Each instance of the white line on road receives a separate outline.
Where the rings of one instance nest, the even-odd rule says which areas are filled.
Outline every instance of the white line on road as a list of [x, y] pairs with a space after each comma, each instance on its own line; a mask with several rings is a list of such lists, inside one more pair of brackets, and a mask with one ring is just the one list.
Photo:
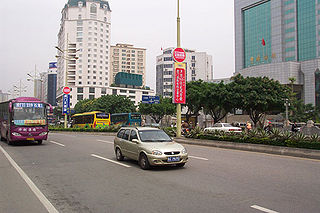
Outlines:
[[97, 141], [105, 143], [113, 144], [114, 143], [110, 141], [98, 140]]
[[60, 146], [65, 147], [65, 145], [54, 141], [50, 141], [50, 142]]
[[26, 174], [11, 157], [2, 147], [1, 145], [0, 148], [0, 149], [4, 154], [8, 160], [11, 164], [16, 170], [27, 184], [40, 201], [48, 211], [50, 213], [58, 213], [58, 211], [56, 209], [44, 195], [31, 180]]
[[254, 205], [250, 207], [252, 208], [268, 213], [278, 213], [278, 212], [265, 208], [257, 205]]
[[92, 157], [94, 157], [107, 161], [117, 164], [123, 166], [127, 168], [130, 168], [131, 166], [125, 164], [119, 163], [119, 162], [108, 159], [94, 154], [91, 154]]
[[207, 160], [209, 159], [200, 157], [192, 156], [187, 156], [190, 158], [194, 158], [195, 159], [209, 161]]

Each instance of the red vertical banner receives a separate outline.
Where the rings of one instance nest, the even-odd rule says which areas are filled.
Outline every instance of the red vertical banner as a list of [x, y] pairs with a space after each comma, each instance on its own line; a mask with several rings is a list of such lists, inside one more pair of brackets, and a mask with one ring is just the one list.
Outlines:
[[179, 104], [185, 104], [186, 102], [186, 65], [183, 63], [174, 63], [174, 90], [173, 99], [173, 103]]

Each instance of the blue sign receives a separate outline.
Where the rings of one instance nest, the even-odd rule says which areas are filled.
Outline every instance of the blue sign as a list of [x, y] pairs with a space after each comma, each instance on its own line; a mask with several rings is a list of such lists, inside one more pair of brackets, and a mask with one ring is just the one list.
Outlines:
[[63, 97], [63, 114], [70, 114], [70, 95], [64, 94]]
[[57, 62], [50, 62], [49, 65], [49, 69], [52, 69], [57, 68]]
[[40, 103], [16, 103], [15, 102], [14, 107], [19, 108], [44, 108], [44, 104]]
[[143, 95], [142, 98], [142, 103], [151, 104], [159, 104], [160, 102], [160, 97], [158, 96], [151, 96]]

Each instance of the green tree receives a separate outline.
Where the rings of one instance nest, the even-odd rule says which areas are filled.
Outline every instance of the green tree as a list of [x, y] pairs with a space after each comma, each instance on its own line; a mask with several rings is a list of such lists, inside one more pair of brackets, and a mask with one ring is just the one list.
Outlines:
[[81, 113], [95, 111], [100, 111], [113, 114], [113, 113], [134, 112], [136, 111], [136, 107], [135, 107], [133, 102], [128, 98], [123, 96], [113, 95], [107, 95], [101, 97], [97, 99], [87, 99], [79, 101], [75, 106], [74, 109], [76, 113]]
[[231, 87], [232, 93], [232, 99], [236, 108], [242, 109], [246, 111], [249, 115], [255, 126], [257, 126], [257, 123], [262, 120], [266, 113], [277, 112], [283, 111], [284, 107], [284, 100], [290, 96], [290, 91], [288, 87], [279, 83], [278, 81], [272, 80], [266, 77], [249, 77], [245, 78], [239, 74], [233, 78], [233, 82], [231, 82], [229, 86]]
[[203, 106], [203, 101], [205, 98], [205, 93], [204, 93], [206, 85], [207, 84], [200, 80], [199, 81], [195, 81], [187, 82], [186, 85], [186, 103], [187, 104], [183, 105], [187, 107], [186, 118], [186, 120], [189, 124], [189, 121], [192, 116], [196, 116], [196, 118], [199, 114], [199, 111], [201, 111]]
[[202, 96], [202, 104], [204, 107], [204, 111], [209, 114], [210, 114], [214, 121], [214, 123], [216, 123], [223, 119], [227, 114], [229, 112], [233, 109], [233, 103], [231, 99], [231, 95], [230, 86], [226, 85], [222, 82], [218, 84], [210, 83], [205, 83], [205, 85], [203, 88], [204, 92], [204, 96]]
[[160, 97], [160, 103], [158, 104], [148, 104], [140, 103], [139, 106], [139, 112], [144, 115], [149, 115], [154, 119], [156, 123], [159, 123], [164, 116], [169, 115], [174, 115], [176, 110], [175, 104], [172, 103], [172, 99], [170, 98], [164, 98]]
[[304, 105], [303, 100], [300, 100], [294, 99], [292, 103], [291, 101], [290, 109], [293, 113], [289, 115], [289, 120], [293, 122], [307, 122], [308, 120], [312, 120], [315, 122], [320, 122], [320, 113], [319, 108], [314, 107], [312, 104], [305, 104]]
[[136, 112], [136, 108], [133, 102], [127, 97], [116, 95], [108, 95], [98, 98], [93, 104], [93, 110], [95, 110], [113, 114], [116, 113], [135, 112]]

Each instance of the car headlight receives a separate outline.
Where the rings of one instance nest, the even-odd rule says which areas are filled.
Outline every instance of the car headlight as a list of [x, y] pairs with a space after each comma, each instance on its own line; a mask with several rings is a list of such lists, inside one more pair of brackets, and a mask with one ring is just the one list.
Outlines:
[[162, 152], [158, 150], [153, 150], [152, 153], [154, 155], [162, 155]]
[[47, 135], [47, 132], [43, 132], [38, 135], [41, 136]]
[[185, 147], [181, 152], [183, 154], [187, 154], [187, 151]]
[[21, 134], [16, 132], [13, 132], [12, 135], [15, 136], [21, 136]]

